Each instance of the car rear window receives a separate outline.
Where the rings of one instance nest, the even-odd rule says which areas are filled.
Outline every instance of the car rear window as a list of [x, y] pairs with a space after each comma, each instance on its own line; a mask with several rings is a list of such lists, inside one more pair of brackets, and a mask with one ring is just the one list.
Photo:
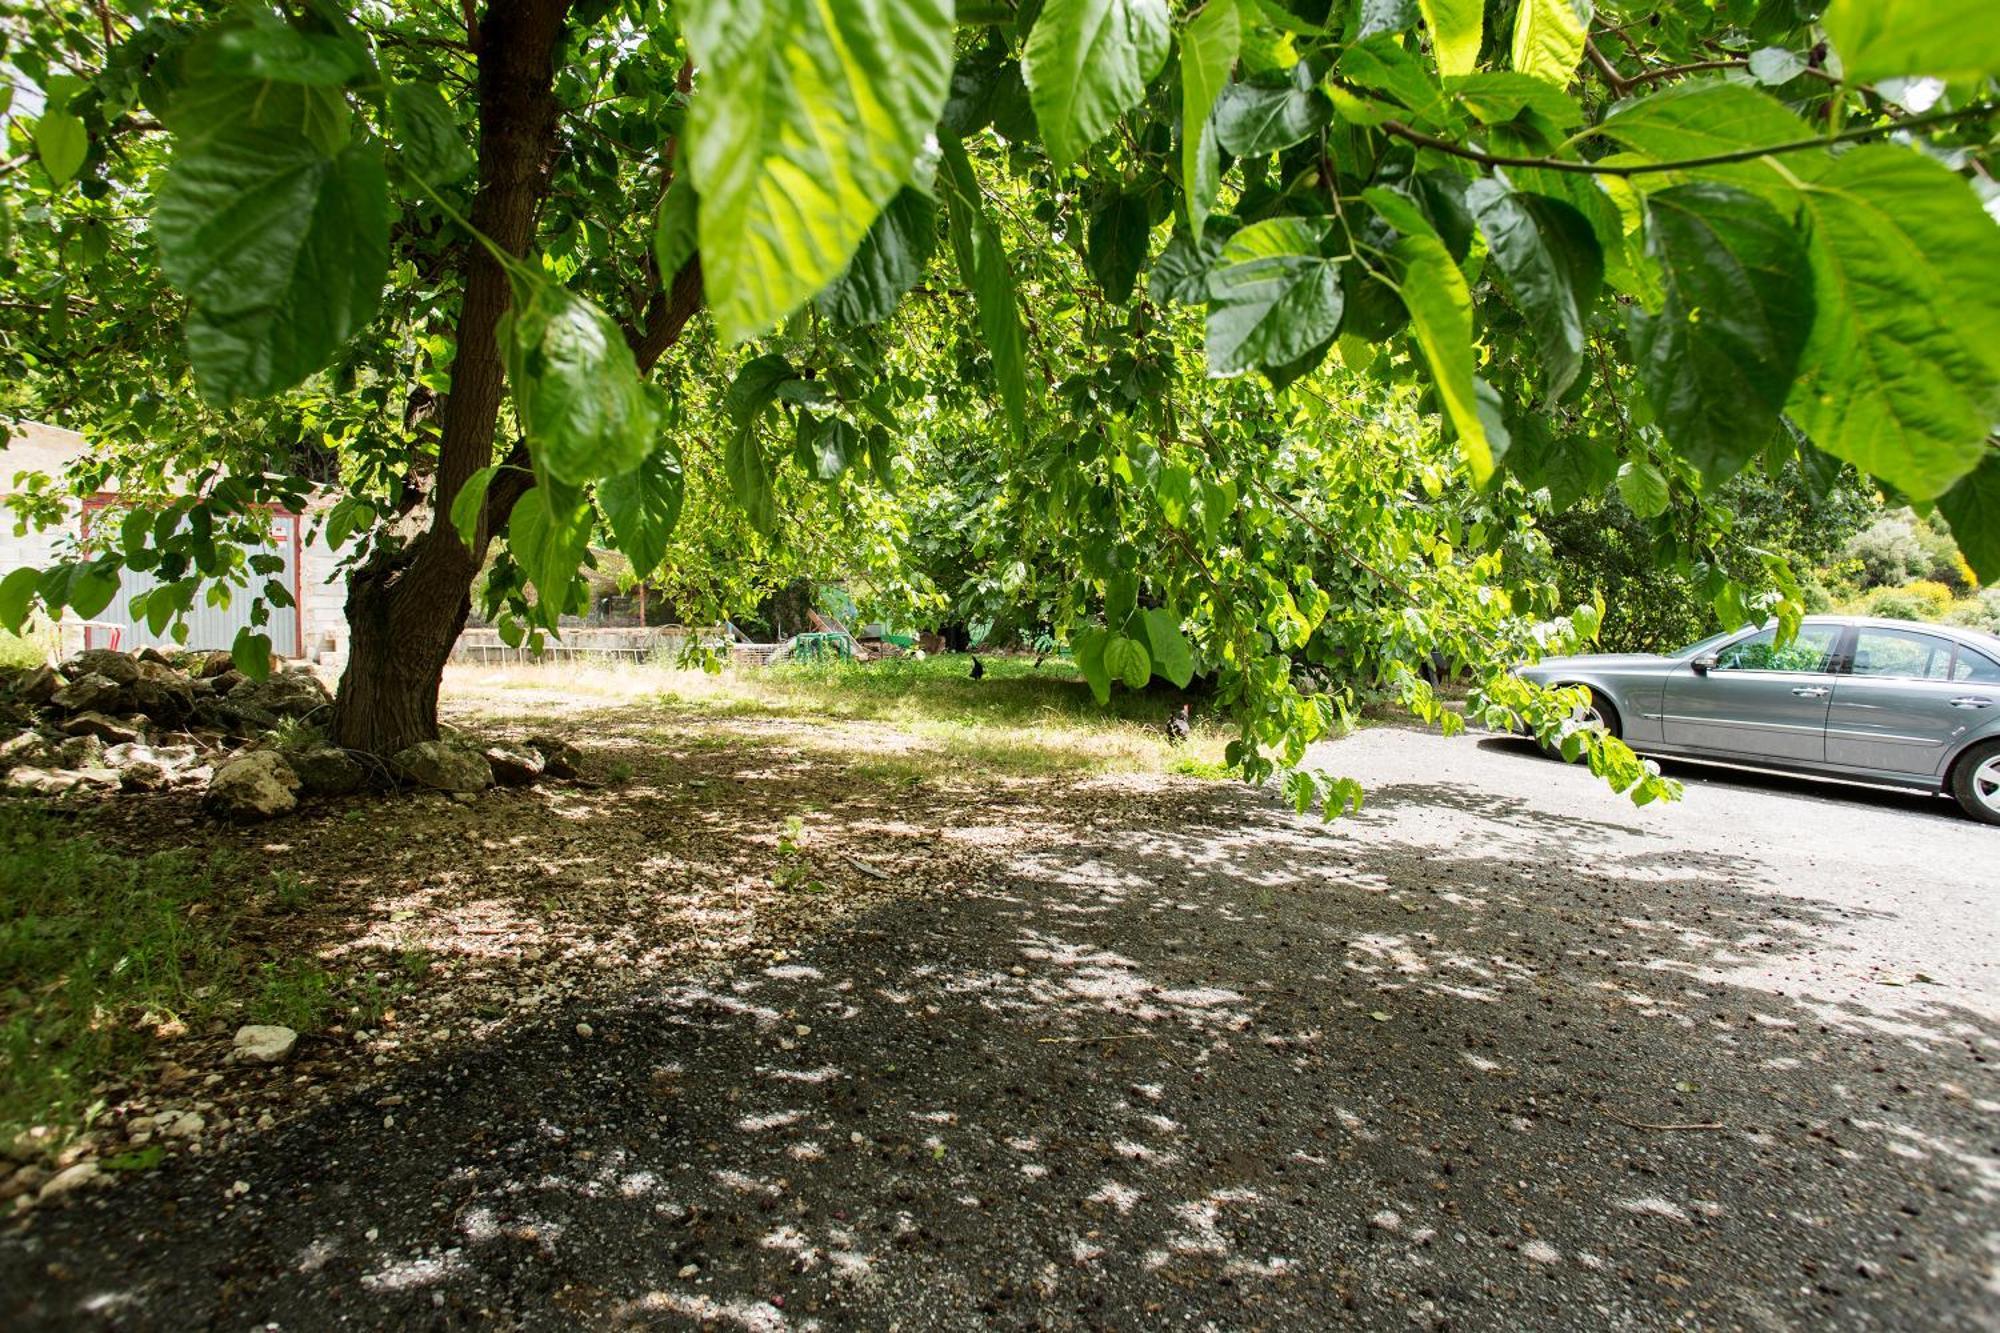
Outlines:
[[1986, 684], [2000, 684], [2000, 662], [1969, 646], [1960, 644], [1952, 676], [1952, 680]]

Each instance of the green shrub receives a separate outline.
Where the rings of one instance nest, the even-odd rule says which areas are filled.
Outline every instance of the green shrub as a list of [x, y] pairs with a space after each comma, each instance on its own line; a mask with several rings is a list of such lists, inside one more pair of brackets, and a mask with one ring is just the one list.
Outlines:
[[0, 629], [0, 667], [38, 667], [47, 662], [50, 656], [51, 644], [48, 634], [31, 627], [25, 635], [16, 635]]
[[1906, 510], [1883, 515], [1849, 540], [1842, 553], [1843, 560], [1858, 565], [1857, 582], [1862, 589], [1896, 587], [1928, 572], [1928, 561], [1916, 534], [1912, 515]]
[[1951, 623], [1985, 631], [1989, 633], [2000, 634], [2000, 586], [1987, 588], [1971, 597], [1962, 600], [1955, 605], [1947, 618]]
[[1950, 611], [1956, 599], [1953, 589], [1943, 583], [1928, 579], [1919, 579], [1898, 590], [1922, 601], [1929, 608], [1924, 619], [1940, 619]]
[[1937, 514], [1922, 519], [1906, 508], [1885, 514], [1848, 540], [1842, 551], [1843, 563], [1853, 567], [1859, 588], [1900, 587], [1914, 580], [1939, 583], [1954, 593], [1971, 588], [1970, 574], [1948, 530]]
[[1887, 619], [1922, 621], [1934, 617], [1931, 603], [1922, 597], [1900, 589], [1879, 589], [1863, 600], [1858, 610], [1861, 614]]

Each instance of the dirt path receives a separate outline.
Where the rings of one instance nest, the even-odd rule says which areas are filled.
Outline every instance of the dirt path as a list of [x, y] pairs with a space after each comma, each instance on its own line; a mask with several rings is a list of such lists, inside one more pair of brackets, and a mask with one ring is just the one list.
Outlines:
[[[1341, 767], [1372, 782], [1368, 811], [1329, 830], [1286, 817], [1258, 795], [1227, 785], [1132, 780], [958, 788], [824, 816], [854, 846], [931, 832], [943, 873], [924, 896], [884, 899], [779, 957], [747, 955], [548, 1008], [488, 1039], [448, 1042], [375, 1088], [335, 1098], [279, 1130], [54, 1209], [0, 1243], [0, 1314], [10, 1328], [83, 1326], [936, 1328], [1669, 1327], [1991, 1329], [2000, 1223], [1994, 1122], [2000, 1106], [1990, 880], [1949, 880], [1994, 835], [1905, 804], [1832, 800], [1779, 787], [1703, 789], [1683, 825], [1569, 793], [1573, 775], [1499, 747], [1381, 730], [1345, 743]], [[1935, 894], [1828, 892], [1823, 876], [1855, 870], [1834, 840], [1912, 835], [1940, 838], [1928, 861]], [[1817, 886], [1796, 836], [1799, 816], [1821, 820]], [[1939, 961], [1918, 951], [1943, 934], [1964, 942]], [[776, 780], [750, 756], [738, 762], [746, 784]]]

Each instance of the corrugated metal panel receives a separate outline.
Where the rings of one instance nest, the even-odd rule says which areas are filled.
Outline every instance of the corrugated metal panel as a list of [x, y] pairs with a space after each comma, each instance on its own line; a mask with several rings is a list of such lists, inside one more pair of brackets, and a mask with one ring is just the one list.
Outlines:
[[[250, 624], [250, 611], [254, 599], [249, 589], [234, 589], [229, 607], [217, 608], [207, 604], [205, 590], [186, 619], [188, 636], [184, 644], [174, 639], [171, 627], [157, 635], [130, 613], [130, 598], [157, 585], [151, 572], [123, 570], [120, 591], [111, 604], [92, 621], [85, 640], [92, 647], [116, 647], [128, 651], [149, 645], [168, 649], [180, 647], [195, 650], [227, 650], [233, 645], [238, 630]], [[283, 570], [274, 576], [292, 590], [296, 601], [299, 584], [298, 567], [297, 518], [282, 514], [272, 517], [270, 545], [249, 554], [274, 554], [284, 562]], [[298, 653], [298, 612], [296, 606], [288, 608], [271, 607], [269, 620], [263, 628], [277, 654], [288, 656]]]

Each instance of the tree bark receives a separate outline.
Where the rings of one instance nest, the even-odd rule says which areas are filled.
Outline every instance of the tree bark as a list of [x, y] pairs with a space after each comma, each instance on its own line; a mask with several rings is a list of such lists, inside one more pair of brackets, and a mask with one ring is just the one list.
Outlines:
[[[482, 246], [468, 243], [451, 392], [445, 403], [430, 525], [401, 550], [387, 551], [351, 574], [347, 605], [349, 654], [332, 713], [333, 740], [341, 746], [386, 755], [437, 735], [437, 696], [445, 661], [470, 612], [470, 592], [495, 523], [483, 525], [469, 550], [449, 521], [450, 502], [467, 479], [490, 462], [505, 378], [495, 330], [512, 297], [508, 277]], [[512, 255], [529, 249], [556, 139], [558, 105], [553, 93], [555, 59], [571, 0], [494, 0], [478, 25], [479, 183], [470, 218], [473, 226]]]

